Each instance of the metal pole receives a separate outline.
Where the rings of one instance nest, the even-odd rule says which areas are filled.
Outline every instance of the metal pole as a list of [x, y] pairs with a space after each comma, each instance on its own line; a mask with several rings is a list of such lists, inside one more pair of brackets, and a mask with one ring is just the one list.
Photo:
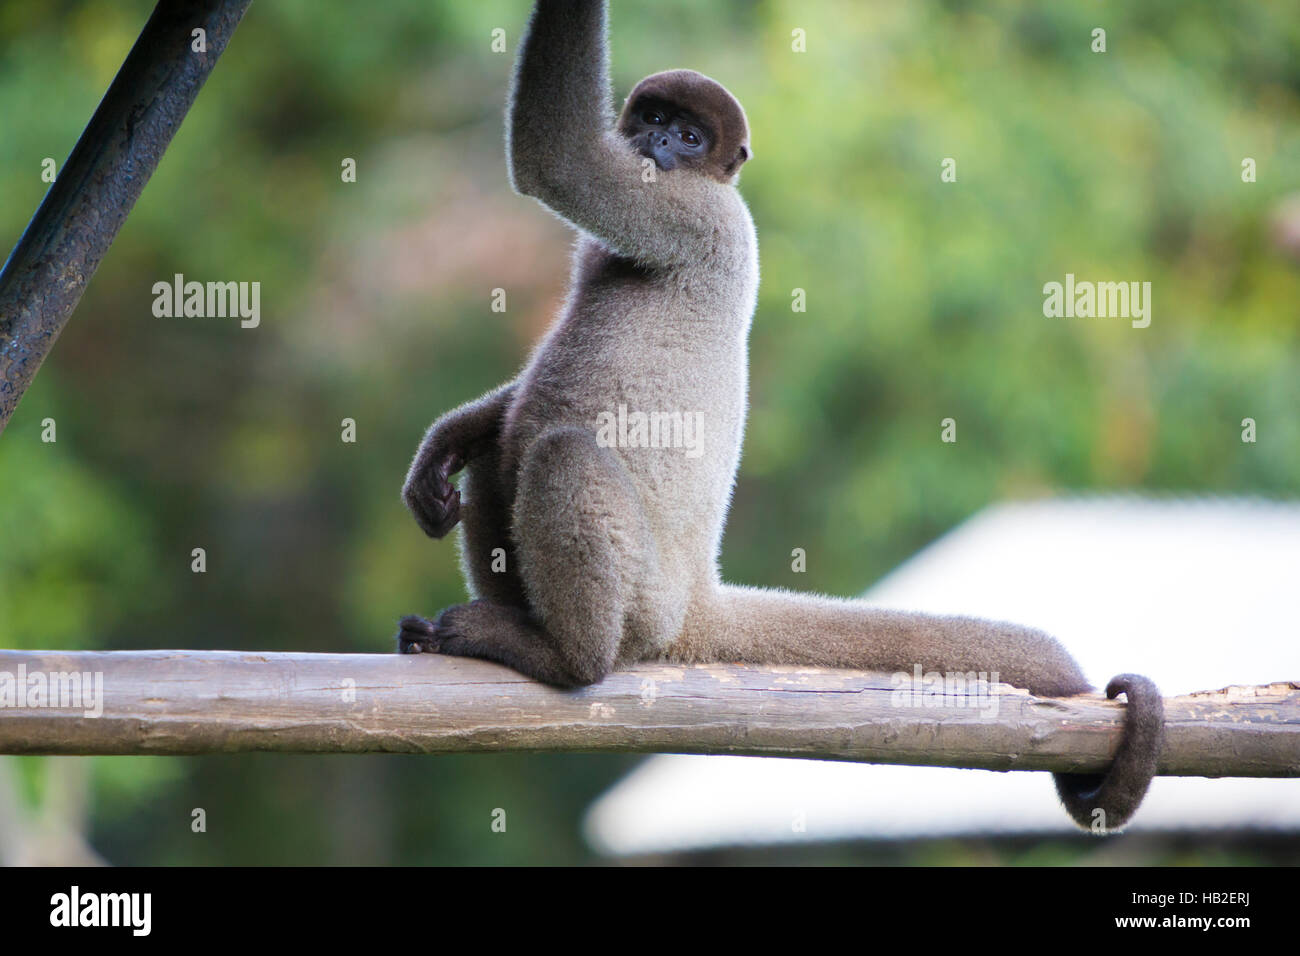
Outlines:
[[[161, 0], [40, 206], [0, 272], [0, 429], [1, 433], [74, 308], [252, 0]], [[205, 51], [196, 53], [194, 30], [204, 30]]]

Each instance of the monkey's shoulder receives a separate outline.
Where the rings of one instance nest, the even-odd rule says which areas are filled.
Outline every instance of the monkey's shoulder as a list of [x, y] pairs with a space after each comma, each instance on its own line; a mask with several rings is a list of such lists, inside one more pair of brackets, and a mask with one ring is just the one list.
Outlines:
[[605, 284], [649, 286], [658, 284], [681, 288], [684, 283], [694, 284], [701, 281], [723, 287], [739, 283], [743, 285], [757, 284], [757, 245], [752, 223], [748, 218], [743, 222], [716, 230], [715, 241], [698, 255], [684, 257], [675, 264], [648, 264], [623, 254], [597, 237], [583, 232], [575, 248], [572, 281], [575, 288], [582, 289]]

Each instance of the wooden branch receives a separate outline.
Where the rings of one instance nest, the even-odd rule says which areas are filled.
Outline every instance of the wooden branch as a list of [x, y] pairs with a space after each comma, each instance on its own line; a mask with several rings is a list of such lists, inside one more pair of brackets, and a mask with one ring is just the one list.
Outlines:
[[[1038, 698], [1004, 685], [992, 685], [993, 696], [952, 693], [908, 707], [888, 674], [784, 667], [642, 665], [579, 691], [561, 691], [537, 684], [504, 667], [482, 661], [436, 656], [160, 651], [129, 652], [0, 652], [0, 754], [189, 754], [244, 751], [436, 753], [502, 751], [593, 751], [743, 754], [1011, 770], [1098, 771], [1106, 765], [1118, 739], [1124, 707], [1096, 696], [1061, 699]], [[1167, 699], [1168, 742], [1160, 773], [1170, 775], [1300, 777], [1300, 682], [1282, 682], [1260, 687], [1233, 688]], [[86, 696], [73, 698], [72, 674], [79, 674]], [[42, 680], [52, 689], [42, 701], [31, 695]], [[62, 689], [66, 706], [50, 707]], [[87, 717], [99, 699], [103, 716]]]

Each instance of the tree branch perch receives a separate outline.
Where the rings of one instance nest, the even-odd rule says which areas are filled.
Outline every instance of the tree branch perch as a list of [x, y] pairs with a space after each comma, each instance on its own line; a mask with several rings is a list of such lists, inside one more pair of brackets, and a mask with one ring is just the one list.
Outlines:
[[[766, 755], [1009, 770], [1093, 772], [1104, 768], [1119, 738], [1124, 707], [1096, 696], [1048, 700], [999, 684], [990, 699], [954, 694], [904, 707], [888, 674], [806, 668], [645, 664], [578, 691], [560, 691], [528, 680], [507, 668], [478, 660], [432, 656], [161, 651], [39, 652], [0, 651], [0, 754], [190, 754], [256, 751], [448, 753], [517, 751], [660, 752]], [[1300, 682], [1285, 681], [1259, 687], [1231, 688], [1167, 699], [1167, 747], [1159, 769], [1162, 775], [1300, 777]], [[72, 706], [48, 707], [71, 682], [78, 673], [88, 695], [102, 678], [102, 717], [85, 716], [89, 696], [72, 699]], [[33, 683], [52, 688], [44, 701], [31, 698]]]

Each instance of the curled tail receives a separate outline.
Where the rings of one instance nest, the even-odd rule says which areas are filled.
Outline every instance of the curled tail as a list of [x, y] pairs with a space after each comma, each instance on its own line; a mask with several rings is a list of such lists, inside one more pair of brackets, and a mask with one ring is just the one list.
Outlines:
[[1058, 794], [1068, 813], [1079, 826], [1100, 833], [1119, 828], [1130, 818], [1142, 801], [1153, 777], [1164, 745], [1164, 708], [1160, 692], [1150, 679], [1136, 674], [1120, 674], [1107, 684], [1106, 695], [1111, 700], [1123, 692], [1127, 699], [1123, 736], [1110, 766], [1104, 774], [1053, 774]]
[[[1092, 690], [1076, 662], [1057, 641], [1041, 631], [1010, 623], [879, 609], [864, 603], [780, 590], [723, 586], [690, 613], [681, 637], [667, 652], [678, 660], [786, 664], [911, 672], [918, 663], [924, 671], [989, 673], [991, 679], [1022, 687], [1039, 696], [1066, 697]], [[1071, 818], [1083, 828], [1103, 832], [1121, 827], [1137, 809], [1155, 772], [1164, 742], [1163, 700], [1154, 684], [1145, 677], [1124, 673], [1106, 687], [1109, 699], [1123, 692], [1128, 701], [1122, 740], [1113, 762], [1104, 774], [1054, 774], [1057, 790]]]

